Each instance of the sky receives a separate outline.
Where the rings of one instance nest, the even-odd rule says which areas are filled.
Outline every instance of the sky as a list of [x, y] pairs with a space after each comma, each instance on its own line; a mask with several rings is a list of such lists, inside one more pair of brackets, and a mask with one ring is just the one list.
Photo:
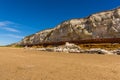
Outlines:
[[54, 28], [57, 25], [66, 20], [72, 19], [75, 18], [83, 18], [88, 16], [94, 13], [101, 12], [101, 11], [110, 10], [116, 8], [120, 6], [120, 0], [0, 0], [0, 45], [5, 45], [17, 42], [24, 38], [26, 36], [37, 32], [43, 30], [50, 28]]

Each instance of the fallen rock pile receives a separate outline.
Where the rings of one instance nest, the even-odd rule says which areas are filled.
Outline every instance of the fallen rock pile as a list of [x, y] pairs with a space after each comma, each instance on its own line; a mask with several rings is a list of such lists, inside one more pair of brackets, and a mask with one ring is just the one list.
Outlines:
[[57, 52], [61, 52], [74, 53], [80, 53], [81, 49], [80, 47], [74, 44], [66, 42], [67, 43], [63, 46], [60, 46], [52, 48], [38, 48], [35, 50], [46, 51], [50, 51]]
[[57, 47], [54, 48], [54, 52], [61, 52], [74, 53], [79, 53], [81, 49], [80, 47], [74, 44], [66, 42], [65, 46], [61, 46]]
[[72, 43], [65, 42], [67, 43], [63, 46], [61, 46], [50, 48], [37, 48], [36, 50], [44, 51], [55, 52], [60, 52], [73, 53], [82, 53], [95, 54], [115, 54], [120, 55], [120, 49], [114, 50], [107, 50], [99, 48], [86, 49], [82, 49], [78, 46]]

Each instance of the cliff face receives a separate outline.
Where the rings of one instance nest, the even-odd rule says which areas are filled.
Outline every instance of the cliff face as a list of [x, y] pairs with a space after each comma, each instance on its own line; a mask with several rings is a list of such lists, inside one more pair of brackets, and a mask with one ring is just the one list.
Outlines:
[[70, 41], [75, 41], [87, 39], [105, 38], [120, 38], [120, 8], [118, 8], [113, 10], [97, 13], [92, 15], [86, 18], [76, 19], [72, 19], [64, 22], [55, 27], [55, 28], [47, 30], [41, 31], [33, 35], [25, 37], [22, 41], [19, 42], [20, 45], [24, 45], [28, 44], [31, 45], [45, 43], [59, 42]]

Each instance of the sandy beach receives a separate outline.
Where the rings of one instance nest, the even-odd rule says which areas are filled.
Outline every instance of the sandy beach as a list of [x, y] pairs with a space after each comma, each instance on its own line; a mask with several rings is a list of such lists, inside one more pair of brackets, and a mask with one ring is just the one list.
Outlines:
[[120, 80], [120, 56], [118, 55], [107, 55], [89, 54], [80, 54], [66, 53], [48, 52], [44, 52], [27, 49], [19, 48], [0, 47], [0, 80]]

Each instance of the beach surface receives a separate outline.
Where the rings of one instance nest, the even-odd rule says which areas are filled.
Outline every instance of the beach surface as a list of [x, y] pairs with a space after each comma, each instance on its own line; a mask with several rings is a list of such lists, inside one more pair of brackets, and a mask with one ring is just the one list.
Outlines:
[[50, 52], [38, 51], [30, 49], [16, 48], [4, 47], [0, 47], [0, 80], [120, 80], [120, 56], [118, 55], [109, 55], [91, 54], [82, 54], [66, 53]]

